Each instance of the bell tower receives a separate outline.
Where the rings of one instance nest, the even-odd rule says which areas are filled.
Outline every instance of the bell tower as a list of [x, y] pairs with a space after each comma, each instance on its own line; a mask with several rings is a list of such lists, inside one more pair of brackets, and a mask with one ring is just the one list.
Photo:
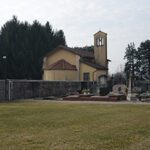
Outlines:
[[96, 63], [105, 67], [107, 67], [107, 33], [105, 33], [101, 31], [100, 31], [94, 34], [94, 56]]

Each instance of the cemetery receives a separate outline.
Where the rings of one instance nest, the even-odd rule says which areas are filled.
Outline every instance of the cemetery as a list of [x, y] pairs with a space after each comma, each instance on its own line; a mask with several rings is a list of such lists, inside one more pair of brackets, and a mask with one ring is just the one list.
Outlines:
[[[1, 29], [0, 34], [0, 145], [2, 150], [77, 150], [148, 150], [150, 146], [150, 69], [150, 40], [143, 41], [137, 49], [132, 42], [126, 48], [124, 59], [126, 59], [123, 69], [119, 72], [111, 74], [109, 64], [112, 60], [108, 59], [107, 48], [107, 33], [100, 30], [93, 35], [93, 43], [91, 46], [77, 47], [68, 47], [63, 30], [54, 30], [48, 21], [44, 25], [36, 20], [31, 23], [19, 21], [15, 15], [11, 20], [7, 21]], [[114, 59], [117, 63], [117, 47], [110, 47], [115, 55]], [[84, 37], [80, 41], [88, 40], [83, 30]], [[119, 41], [113, 40], [118, 44], [122, 39], [120, 33]], [[74, 35], [70, 29], [72, 39]]]
[[131, 88], [131, 80], [128, 85], [123, 84], [119, 84], [111, 85], [111, 88], [108, 82], [106, 82], [102, 84], [101, 81], [97, 82], [91, 82], [69, 81], [56, 81], [24, 80], [0, 80], [0, 101], [7, 101], [5, 102], [21, 99], [28, 99], [32, 98], [34, 99], [38, 98], [45, 99], [52, 99], [52, 97], [57, 100], [65, 100], [70, 101], [68, 100], [75, 101], [115, 101], [113, 102], [122, 101], [129, 101], [133, 102], [137, 101], [144, 102], [149, 102], [150, 100], [150, 94], [148, 90], [149, 85], [147, 85], [147, 89], [141, 92], [141, 89], [144, 89], [143, 86], [146, 87], [144, 83], [135, 87]]
[[13, 0], [1, 0], [0, 19], [0, 150], [150, 150], [150, 0], [128, 0], [124, 1], [118, 0], [78, 0], [74, 1], [70, 0]]

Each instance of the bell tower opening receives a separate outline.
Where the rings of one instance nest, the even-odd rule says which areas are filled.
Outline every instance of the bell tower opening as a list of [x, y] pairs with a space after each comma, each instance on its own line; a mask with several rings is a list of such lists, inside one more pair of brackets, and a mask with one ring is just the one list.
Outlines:
[[104, 38], [102, 37], [98, 37], [96, 40], [96, 45], [97, 47], [105, 45], [104, 44]]

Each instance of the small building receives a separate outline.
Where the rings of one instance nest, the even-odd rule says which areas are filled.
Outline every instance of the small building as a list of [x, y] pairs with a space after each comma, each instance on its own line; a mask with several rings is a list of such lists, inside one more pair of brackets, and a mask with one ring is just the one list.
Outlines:
[[67, 81], [65, 80], [74, 81], [96, 81], [100, 79], [102, 77], [107, 77], [108, 73], [108, 67], [107, 50], [107, 34], [101, 31], [100, 31], [95, 34], [94, 35], [94, 49], [92, 53], [88, 51], [75, 48], [71, 48], [66, 46], [59, 46], [52, 50], [44, 57], [43, 64], [43, 80], [56, 81], [56, 80]]

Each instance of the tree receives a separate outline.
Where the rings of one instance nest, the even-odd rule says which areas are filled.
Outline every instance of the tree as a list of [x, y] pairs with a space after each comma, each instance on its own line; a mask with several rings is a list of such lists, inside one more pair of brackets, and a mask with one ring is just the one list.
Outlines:
[[129, 45], [127, 46], [125, 54], [124, 59], [126, 59], [125, 67], [125, 71], [127, 79], [129, 79], [129, 77], [130, 73], [133, 79], [134, 79], [136, 75], [137, 71], [137, 51], [135, 47], [134, 43], [129, 43], [131, 44], [127, 44]]
[[92, 45], [90, 46], [78, 47], [74, 47], [75, 49], [79, 49], [91, 52], [94, 52], [94, 46]]
[[114, 74], [113, 73], [112, 79], [113, 81], [113, 85], [118, 84], [126, 84], [126, 80], [125, 75], [123, 72], [118, 72]]
[[54, 38], [56, 42], [57, 41], [56, 43], [55, 41], [55, 48], [58, 44], [59, 46], [61, 42], [62, 45], [66, 45], [64, 33], [62, 30], [58, 30], [60, 31], [56, 31], [54, 34]]
[[[0, 58], [4, 57], [2, 56], [7, 56], [6, 60], [0, 63], [0, 78], [6, 78], [4, 70], [7, 66], [7, 78], [20, 79], [41, 79], [42, 75], [42, 63], [44, 55], [59, 45], [66, 45], [66, 43], [64, 34], [65, 33], [61, 30], [56, 31], [55, 33], [48, 21], [45, 25], [40, 24], [36, 19], [31, 25], [27, 22], [21, 22], [14, 16], [11, 20], [7, 21], [3, 26], [0, 31]], [[7, 65], [3, 65], [7, 62]]]
[[138, 48], [138, 60], [140, 68], [140, 73], [142, 78], [150, 79], [150, 40], [147, 40], [143, 42], [142, 41], [139, 47]]

